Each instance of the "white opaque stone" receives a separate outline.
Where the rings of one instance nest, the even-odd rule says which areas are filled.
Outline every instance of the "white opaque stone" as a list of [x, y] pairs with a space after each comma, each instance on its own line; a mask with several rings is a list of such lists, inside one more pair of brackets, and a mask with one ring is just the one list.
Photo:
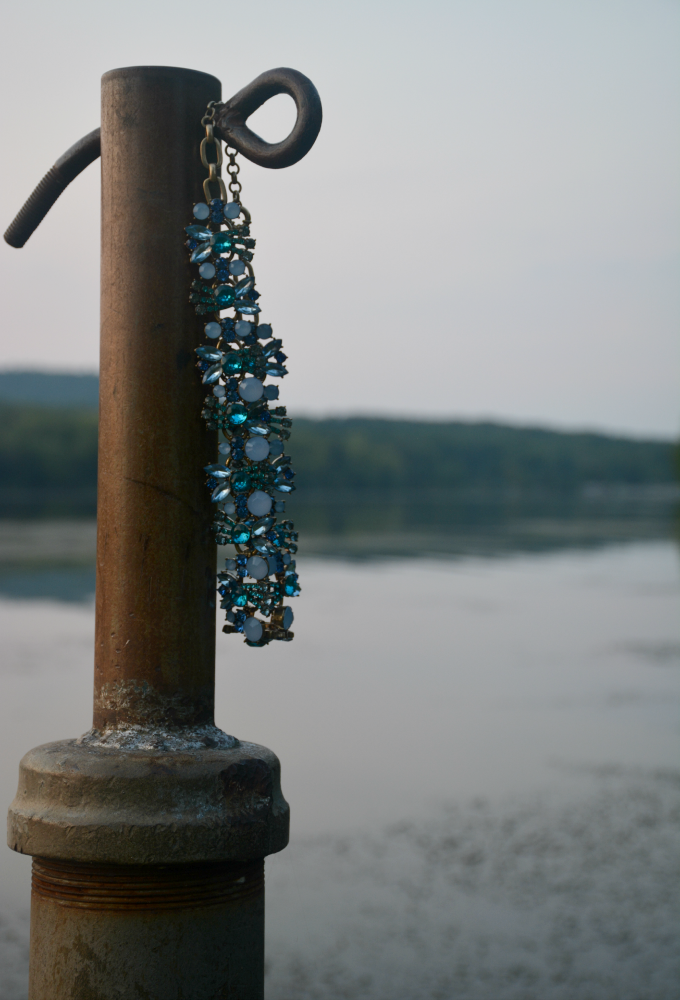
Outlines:
[[223, 504], [222, 508], [226, 514], [231, 515], [235, 514], [236, 510], [235, 504], [228, 502]]
[[221, 442], [218, 446], [218, 450], [220, 454], [226, 455], [230, 455], [231, 448], [230, 444], [226, 442]]
[[216, 385], [213, 389], [213, 393], [216, 397], [220, 398], [225, 396], [226, 390], [224, 386], [220, 385]]
[[252, 402], [256, 401], [262, 397], [264, 389], [262, 382], [254, 377], [243, 379], [239, 385], [238, 392], [242, 399], [248, 402]]
[[279, 440], [275, 440], [270, 443], [270, 454], [273, 458], [282, 454], [284, 450], [283, 442]]
[[222, 333], [222, 329], [220, 324], [216, 322], [212, 321], [205, 324], [204, 331], [207, 338], [212, 339], [218, 339]]
[[250, 494], [247, 503], [248, 510], [254, 515], [258, 517], [262, 517], [269, 513], [273, 502], [271, 497], [263, 491], [257, 490]]
[[205, 262], [199, 266], [199, 275], [203, 278], [208, 280], [214, 278], [216, 271], [214, 264], [209, 262]]
[[281, 513], [285, 512], [285, 501], [277, 501], [274, 506], [275, 512], [277, 513]]
[[232, 202], [225, 205], [224, 212], [225, 218], [232, 220], [238, 218], [241, 212], [241, 206], [236, 202]]
[[264, 460], [269, 454], [269, 442], [263, 437], [251, 437], [246, 441], [244, 450], [247, 457], [252, 461], [258, 462]]
[[237, 567], [236, 559], [225, 559], [225, 569], [228, 570], [235, 571]]
[[210, 214], [210, 210], [207, 204], [198, 202], [200, 203], [195, 204], [193, 208], [193, 214], [196, 219], [202, 221], [208, 218]]
[[253, 328], [252, 324], [247, 321], [243, 320], [238, 320], [234, 325], [235, 332], [237, 337], [242, 338], [247, 336], [251, 333]]
[[283, 613], [282, 620], [284, 629], [289, 629], [292, 624], [294, 620], [294, 613], [290, 607], [285, 607]]
[[247, 574], [257, 580], [262, 579], [268, 575], [269, 571], [268, 561], [260, 556], [254, 555], [249, 558], [246, 563]]
[[246, 639], [252, 642], [257, 642], [261, 639], [263, 632], [263, 625], [259, 620], [253, 617], [251, 617], [246, 619], [243, 626], [243, 631]]
[[244, 262], [238, 259], [235, 259], [230, 262], [229, 267], [229, 272], [234, 276], [238, 276], [243, 275], [246, 269], [246, 266]]

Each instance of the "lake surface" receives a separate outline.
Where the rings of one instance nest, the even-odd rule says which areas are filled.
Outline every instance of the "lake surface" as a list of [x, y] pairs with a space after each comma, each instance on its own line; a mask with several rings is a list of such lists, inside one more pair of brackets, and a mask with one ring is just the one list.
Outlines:
[[[266, 862], [268, 1000], [430, 1000], [676, 1000], [680, 995], [676, 928], [680, 661], [678, 552], [665, 526], [619, 529], [575, 533], [552, 512], [543, 519], [543, 534], [530, 518], [519, 542], [508, 529], [450, 532], [406, 545], [403, 532], [374, 531], [362, 548], [358, 531], [314, 532], [299, 563], [303, 592], [296, 602], [295, 642], [258, 651], [218, 634], [216, 722], [230, 733], [270, 746], [283, 760], [283, 787], [292, 809], [291, 846]], [[14, 796], [18, 759], [33, 745], [80, 734], [90, 726], [93, 625], [92, 582], [93, 524], [0, 524], [0, 630], [4, 640], [0, 684], [0, 791], [4, 805]], [[30, 861], [5, 850], [0, 852], [0, 998], [25, 998]], [[549, 544], [527, 545], [527, 536], [549, 538]]]

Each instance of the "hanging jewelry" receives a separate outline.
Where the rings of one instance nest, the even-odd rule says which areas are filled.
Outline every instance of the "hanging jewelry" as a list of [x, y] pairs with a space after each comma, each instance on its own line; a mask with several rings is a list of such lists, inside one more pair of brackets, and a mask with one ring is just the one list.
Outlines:
[[236, 151], [227, 150], [230, 200], [220, 171], [223, 161], [221, 145], [212, 132], [217, 102], [210, 102], [201, 123], [207, 131], [200, 148], [201, 162], [209, 173], [203, 184], [205, 199], [192, 207], [196, 223], [186, 227], [191, 263], [197, 265], [198, 277], [192, 281], [190, 299], [199, 315], [208, 318], [203, 330], [208, 343], [195, 349], [202, 382], [209, 390], [202, 413], [209, 430], [219, 430], [219, 461], [204, 467], [215, 513], [212, 528], [217, 544], [235, 548], [217, 577], [222, 609], [226, 609], [225, 633], [242, 633], [248, 646], [263, 646], [274, 640], [292, 641], [293, 611], [282, 602], [301, 593], [295, 563], [297, 536], [292, 521], [276, 519], [285, 512], [284, 496], [295, 489], [290, 456], [284, 454], [284, 443], [290, 436], [291, 421], [284, 406], [268, 406], [279, 397], [279, 388], [266, 380], [287, 375], [281, 340], [274, 338], [271, 325], [260, 323], [260, 306], [252, 263], [255, 241], [250, 235], [251, 215], [242, 204]]

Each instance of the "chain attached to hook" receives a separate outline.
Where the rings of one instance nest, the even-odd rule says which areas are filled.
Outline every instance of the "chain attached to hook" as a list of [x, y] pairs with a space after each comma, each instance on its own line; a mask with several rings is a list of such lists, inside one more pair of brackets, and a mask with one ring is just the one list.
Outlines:
[[[214, 121], [216, 108], [220, 102], [210, 101], [207, 107], [206, 113], [201, 120], [201, 124], [205, 127], [206, 133], [200, 144], [200, 156], [202, 165], [208, 170], [208, 176], [203, 183], [204, 194], [208, 203], [211, 201], [210, 183], [217, 184], [219, 191], [219, 197], [226, 202], [228, 197], [225, 185], [220, 175], [220, 171], [223, 161], [223, 155], [220, 141], [214, 137]], [[211, 144], [214, 148], [215, 159], [209, 161], [207, 153]]]

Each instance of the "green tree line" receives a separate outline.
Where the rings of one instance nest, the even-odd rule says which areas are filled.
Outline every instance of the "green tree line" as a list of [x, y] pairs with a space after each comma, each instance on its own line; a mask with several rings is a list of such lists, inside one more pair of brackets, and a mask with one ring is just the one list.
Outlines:
[[[675, 447], [667, 441], [638, 440], [593, 433], [569, 433], [543, 429], [514, 427], [495, 423], [437, 422], [354, 417], [345, 419], [295, 419], [288, 450], [292, 453], [299, 488], [413, 491], [462, 488], [575, 491], [590, 483], [639, 485], [675, 482]], [[4, 489], [91, 488], [96, 484], [97, 449], [97, 414], [91, 409], [41, 408], [34, 405], [0, 403], [0, 487]]]

